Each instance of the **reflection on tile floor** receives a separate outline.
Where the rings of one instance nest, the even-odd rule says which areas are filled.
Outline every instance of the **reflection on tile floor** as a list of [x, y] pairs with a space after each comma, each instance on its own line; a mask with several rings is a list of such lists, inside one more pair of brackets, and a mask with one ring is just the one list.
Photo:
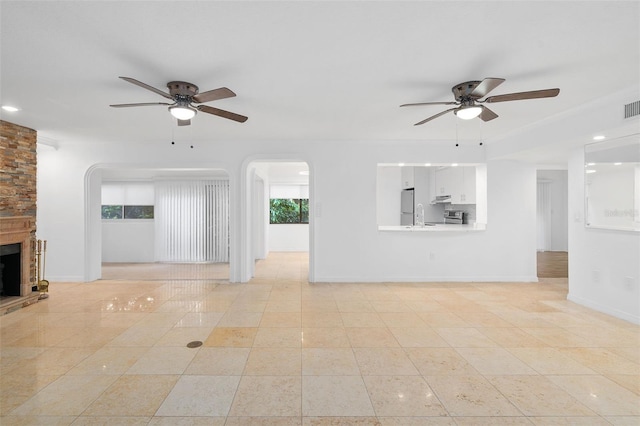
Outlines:
[[[255, 279], [246, 284], [229, 284], [222, 279], [229, 265], [216, 268], [196, 267], [189, 276], [189, 267], [120, 264], [105, 266], [106, 279], [90, 283], [51, 283], [49, 299], [0, 317], [0, 424], [117, 425], [468, 425], [501, 424], [544, 425], [640, 425], [640, 327], [566, 301], [567, 279], [544, 279], [539, 283], [370, 283], [310, 284], [306, 281], [308, 260], [307, 253], [272, 253], [267, 260], [257, 262]], [[193, 339], [204, 343], [195, 349], [185, 347]]]

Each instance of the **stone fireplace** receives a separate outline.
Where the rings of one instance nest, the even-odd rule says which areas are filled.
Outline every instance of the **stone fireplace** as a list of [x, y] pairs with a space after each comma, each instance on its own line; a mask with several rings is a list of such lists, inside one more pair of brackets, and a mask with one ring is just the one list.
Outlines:
[[6, 218], [0, 217], [0, 248], [2, 291], [0, 295], [4, 297], [19, 296], [27, 296], [32, 293], [31, 268], [32, 263], [31, 256], [33, 245], [31, 238], [31, 218], [27, 217], [10, 217]]
[[[36, 301], [39, 295], [37, 291], [33, 292], [32, 288], [37, 285], [35, 273], [36, 207], [36, 181], [37, 159], [36, 149], [37, 135], [35, 130], [0, 120], [0, 247], [0, 260], [8, 272], [3, 274], [3, 294], [0, 298], [0, 315], [16, 308]], [[7, 285], [8, 291], [4, 290]]]

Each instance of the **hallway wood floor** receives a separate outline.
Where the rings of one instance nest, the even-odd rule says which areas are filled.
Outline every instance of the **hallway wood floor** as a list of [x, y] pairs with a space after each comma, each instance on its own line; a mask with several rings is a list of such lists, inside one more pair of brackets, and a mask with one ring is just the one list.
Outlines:
[[543, 252], [537, 252], [537, 276], [540, 278], [568, 278], [568, 253], [564, 251], [545, 251]]

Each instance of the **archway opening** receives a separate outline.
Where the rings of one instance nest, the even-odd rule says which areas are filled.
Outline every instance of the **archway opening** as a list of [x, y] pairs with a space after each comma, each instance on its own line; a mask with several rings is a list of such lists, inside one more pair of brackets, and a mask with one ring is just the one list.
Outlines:
[[[313, 257], [312, 253], [313, 225], [311, 172], [308, 163], [299, 160], [254, 160], [247, 167], [247, 212], [248, 274], [254, 278], [275, 278], [313, 281], [312, 274]], [[261, 269], [262, 261], [268, 257], [271, 265], [279, 265], [277, 269], [271, 266], [269, 270]]]
[[230, 275], [230, 248], [229, 227], [230, 205], [229, 176], [225, 170], [217, 169], [127, 168], [103, 167], [93, 171], [88, 178], [88, 243], [87, 258], [89, 275], [88, 280], [102, 279], [119, 280], [211, 280], [228, 282]]

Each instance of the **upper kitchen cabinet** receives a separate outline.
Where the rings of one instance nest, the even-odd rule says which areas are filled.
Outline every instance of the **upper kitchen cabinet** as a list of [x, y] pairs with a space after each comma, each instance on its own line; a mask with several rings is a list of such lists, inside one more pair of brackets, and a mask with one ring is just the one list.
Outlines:
[[453, 204], [476, 204], [476, 167], [470, 166], [465, 166], [461, 167], [455, 166], [439, 168], [435, 173], [436, 191], [436, 196], [450, 196], [450, 202]]
[[415, 182], [414, 167], [407, 166], [401, 168], [401, 185], [402, 189], [409, 189], [415, 187]]

